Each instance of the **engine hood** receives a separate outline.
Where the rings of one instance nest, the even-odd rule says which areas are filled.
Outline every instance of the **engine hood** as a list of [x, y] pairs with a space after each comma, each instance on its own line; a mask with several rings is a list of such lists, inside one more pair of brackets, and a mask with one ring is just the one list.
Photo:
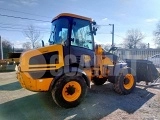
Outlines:
[[20, 58], [20, 70], [23, 71], [29, 71], [46, 70], [57, 69], [63, 66], [64, 64], [64, 62], [62, 58], [63, 58], [63, 46], [61, 45], [51, 45], [49, 46], [40, 48], [27, 51], [22, 54]]

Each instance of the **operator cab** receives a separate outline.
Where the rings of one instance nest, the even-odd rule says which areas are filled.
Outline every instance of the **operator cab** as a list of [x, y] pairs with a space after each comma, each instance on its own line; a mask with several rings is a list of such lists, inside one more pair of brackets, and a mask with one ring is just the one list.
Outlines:
[[[76, 56], [76, 59], [80, 59], [79, 57], [83, 55], [91, 56], [89, 57], [93, 60], [94, 60], [94, 34], [96, 34], [96, 30], [98, 30], [93, 26], [97, 24], [91, 20], [93, 19], [77, 15], [66, 13], [62, 13], [53, 19], [52, 22], [51, 32], [49, 42], [50, 45], [55, 44], [62, 44], [64, 48], [64, 54], [67, 55], [72, 55]], [[95, 64], [94, 63], [94, 61], [91, 61], [91, 65]], [[78, 60], [77, 62], [79, 62]]]
[[[58, 44], [69, 45], [69, 44], [74, 46], [83, 47], [92, 50], [94, 49], [94, 42], [93, 33], [95, 33], [95, 28], [92, 28], [92, 23], [91, 19], [89, 18], [84, 17], [67, 13], [63, 13], [54, 18], [52, 22], [51, 32], [49, 41], [50, 45], [53, 44]], [[95, 24], [95, 22], [93, 22], [94, 26]]]

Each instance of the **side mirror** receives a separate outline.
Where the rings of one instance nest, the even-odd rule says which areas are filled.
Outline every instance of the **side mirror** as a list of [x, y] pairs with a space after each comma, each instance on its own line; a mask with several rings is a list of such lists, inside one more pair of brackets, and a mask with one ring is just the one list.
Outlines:
[[119, 48], [117, 47], [111, 47], [109, 51], [109, 52], [111, 51], [115, 51]]
[[96, 25], [96, 22], [94, 21], [91, 23], [94, 25]]
[[97, 28], [93, 27], [93, 34], [96, 35]]
[[96, 33], [98, 26], [97, 28], [97, 23], [94, 21], [92, 21], [93, 27], [92, 32], [95, 36], [96, 34]]

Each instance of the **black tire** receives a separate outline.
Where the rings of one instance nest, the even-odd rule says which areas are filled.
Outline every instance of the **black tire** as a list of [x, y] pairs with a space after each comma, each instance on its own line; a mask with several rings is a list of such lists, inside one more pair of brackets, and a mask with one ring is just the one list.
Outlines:
[[134, 73], [133, 69], [126, 67], [127, 68], [122, 68], [122, 70], [120, 71], [118, 76], [116, 77], [115, 78], [115, 84], [114, 82], [113, 87], [115, 91], [116, 92], [120, 94], [125, 94], [123, 95], [129, 94], [133, 91], [136, 85], [136, 80], [135, 71]]
[[[81, 75], [69, 76], [65, 75], [61, 77], [56, 83], [53, 89], [52, 90], [52, 95], [53, 99], [57, 105], [61, 106], [59, 107], [70, 108], [75, 107], [80, 104], [80, 103], [84, 98], [87, 92], [87, 87], [86, 83], [84, 79]], [[74, 96], [73, 101], [72, 99], [72, 95]]]
[[104, 78], [93, 77], [92, 82], [96, 85], [103, 85], [107, 80], [108, 79]]

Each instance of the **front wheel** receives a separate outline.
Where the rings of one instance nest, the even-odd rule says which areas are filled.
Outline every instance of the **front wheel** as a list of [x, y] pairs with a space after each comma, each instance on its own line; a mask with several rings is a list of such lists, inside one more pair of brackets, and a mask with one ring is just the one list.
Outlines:
[[58, 105], [65, 108], [70, 108], [75, 107], [80, 104], [81, 100], [82, 101], [86, 94], [87, 90], [87, 86], [85, 81], [83, 77], [79, 75], [73, 76], [69, 76], [65, 75], [61, 77], [56, 83], [52, 91], [52, 95], [53, 99], [57, 105]]
[[136, 78], [135, 73], [132, 69], [127, 67], [128, 68], [122, 68], [122, 69], [117, 77], [115, 77], [116, 79], [115, 78], [115, 83], [113, 85], [114, 90], [118, 93], [121, 94], [128, 94], [132, 92], [135, 87], [136, 83]]

